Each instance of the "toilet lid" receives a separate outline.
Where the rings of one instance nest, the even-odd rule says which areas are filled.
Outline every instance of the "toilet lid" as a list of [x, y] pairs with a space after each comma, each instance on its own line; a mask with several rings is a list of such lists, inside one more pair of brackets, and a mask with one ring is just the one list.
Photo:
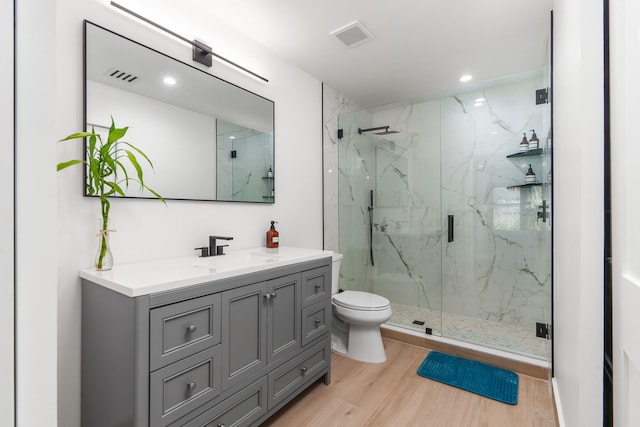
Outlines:
[[381, 296], [367, 292], [355, 291], [346, 291], [333, 295], [332, 299], [334, 303], [342, 307], [358, 310], [382, 310], [388, 308], [390, 304], [389, 300]]

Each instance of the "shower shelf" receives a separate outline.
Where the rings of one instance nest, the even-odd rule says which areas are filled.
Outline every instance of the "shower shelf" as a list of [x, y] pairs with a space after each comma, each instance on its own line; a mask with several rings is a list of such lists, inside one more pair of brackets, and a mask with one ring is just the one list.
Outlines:
[[524, 184], [508, 186], [506, 187], [507, 189], [520, 188], [532, 187], [541, 186], [548, 186], [551, 184], [547, 183], [530, 183], [528, 184]]
[[520, 152], [512, 154], [506, 156], [506, 158], [515, 158], [524, 157], [539, 156], [541, 155], [550, 153], [552, 151], [549, 149], [545, 149], [539, 148], [537, 149], [531, 150], [524, 152]]

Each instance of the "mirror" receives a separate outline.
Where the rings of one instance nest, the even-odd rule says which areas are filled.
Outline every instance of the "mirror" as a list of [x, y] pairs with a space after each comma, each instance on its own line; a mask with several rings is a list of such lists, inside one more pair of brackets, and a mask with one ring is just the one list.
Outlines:
[[[274, 102], [85, 20], [85, 121], [87, 128], [106, 133], [113, 117], [116, 127], [129, 126], [125, 139], [145, 152], [153, 162], [154, 169], [148, 168], [144, 170], [145, 183], [167, 199], [182, 200], [228, 201], [274, 203]], [[151, 194], [139, 192], [137, 186], [130, 186], [125, 197], [152, 198]]]

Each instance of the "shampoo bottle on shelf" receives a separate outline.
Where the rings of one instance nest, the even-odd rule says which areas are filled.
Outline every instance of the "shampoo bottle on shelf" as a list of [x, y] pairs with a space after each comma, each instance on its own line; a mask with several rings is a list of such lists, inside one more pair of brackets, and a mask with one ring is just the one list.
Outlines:
[[534, 184], [536, 181], [536, 176], [532, 168], [531, 164], [529, 164], [529, 168], [525, 176], [525, 184]]
[[271, 224], [270, 228], [266, 233], [266, 247], [269, 248], [278, 248], [279, 246], [279, 233], [275, 228], [275, 221], [271, 221]]
[[521, 142], [519, 151], [522, 152], [527, 152], [529, 149], [529, 143], [526, 136], [526, 133], [523, 133], [523, 137]]
[[532, 129], [532, 135], [530, 139], [529, 140], [528, 149], [530, 150], [534, 150], [540, 148], [539, 145], [539, 140], [536, 134], [534, 129]]
[[267, 177], [269, 178], [273, 178], [273, 171], [271, 166], [270, 166], [267, 172]]

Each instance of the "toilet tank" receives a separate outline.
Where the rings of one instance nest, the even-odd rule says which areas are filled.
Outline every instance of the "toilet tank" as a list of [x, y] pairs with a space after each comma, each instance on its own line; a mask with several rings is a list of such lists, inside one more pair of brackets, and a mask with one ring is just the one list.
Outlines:
[[332, 289], [331, 293], [334, 294], [338, 292], [339, 286], [339, 276], [341, 263], [343, 258], [342, 254], [333, 252], [332, 257]]

